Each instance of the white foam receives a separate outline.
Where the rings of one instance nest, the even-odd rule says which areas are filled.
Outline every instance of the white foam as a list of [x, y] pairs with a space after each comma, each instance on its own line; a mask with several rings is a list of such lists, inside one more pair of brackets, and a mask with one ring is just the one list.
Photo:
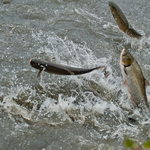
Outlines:
[[[15, 88], [16, 87], [11, 88], [10, 92], [7, 94], [8, 95], [4, 97], [2, 102], [1, 105], [1, 107], [2, 105], [4, 109], [8, 112], [15, 115], [20, 115], [24, 118], [30, 120], [31, 120], [31, 118], [34, 112], [34, 109], [30, 111], [26, 108], [18, 104], [17, 103], [14, 99], [17, 99], [20, 94], [25, 92], [25, 90], [29, 90], [29, 88], [30, 87], [23, 88], [22, 86], [18, 86]], [[34, 96], [35, 92], [34, 94], [34, 90], [31, 90], [30, 88], [31, 92], [30, 94]], [[30, 101], [30, 97], [27, 98], [29, 99], [25, 102]]]

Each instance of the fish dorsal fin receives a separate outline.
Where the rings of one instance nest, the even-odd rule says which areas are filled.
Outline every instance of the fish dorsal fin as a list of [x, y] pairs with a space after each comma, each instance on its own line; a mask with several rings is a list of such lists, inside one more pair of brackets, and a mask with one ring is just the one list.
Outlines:
[[105, 66], [100, 66], [93, 69], [99, 69], [104, 68], [106, 70], [107, 67]]
[[145, 86], [150, 86], [149, 82], [145, 79]]
[[51, 57], [48, 57], [44, 59], [47, 60], [45, 61], [51, 62]]

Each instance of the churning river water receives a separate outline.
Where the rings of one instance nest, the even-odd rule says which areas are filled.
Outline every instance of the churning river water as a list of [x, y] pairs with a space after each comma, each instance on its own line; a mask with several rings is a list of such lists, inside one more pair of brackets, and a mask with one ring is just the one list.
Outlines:
[[[122, 78], [119, 65], [119, 60], [120, 54], [123, 48], [127, 49], [136, 59], [140, 65], [146, 79], [150, 82], [150, 4], [148, 0], [116, 0], [114, 1], [122, 10], [130, 23], [137, 31], [146, 36], [140, 40], [133, 39], [118, 30], [118, 27], [109, 9], [108, 1], [104, 0], [33, 0], [1, 0], [0, 3], [0, 149], [3, 150], [103, 150], [107, 149], [112, 150], [122, 150], [126, 149], [123, 145], [124, 139], [129, 138], [142, 143], [144, 141], [150, 139], [150, 123], [149, 114], [145, 115], [141, 114], [138, 109], [131, 109], [129, 101], [130, 94], [122, 86]], [[37, 77], [38, 71], [30, 66], [29, 61], [32, 58], [44, 60], [48, 58], [53, 62], [76, 67], [88, 68], [100, 66], [107, 66], [107, 70], [110, 75], [106, 78], [102, 69], [96, 70], [87, 74], [75, 76], [65, 76], [50, 74], [43, 71], [39, 79]], [[147, 95], [148, 101], [150, 104], [150, 87], [147, 87]], [[92, 93], [97, 90], [98, 94]], [[130, 116], [136, 120], [129, 119]]]

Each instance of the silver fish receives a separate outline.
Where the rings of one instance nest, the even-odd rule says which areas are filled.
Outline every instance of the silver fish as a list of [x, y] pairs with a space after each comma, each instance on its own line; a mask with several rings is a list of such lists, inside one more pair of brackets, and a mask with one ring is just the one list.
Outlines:
[[147, 107], [149, 108], [146, 95], [146, 86], [150, 85], [149, 84], [148, 82], [144, 77], [142, 71], [139, 65], [133, 56], [128, 52], [124, 49], [123, 49], [120, 56], [120, 66], [123, 78], [123, 84], [127, 86], [128, 91], [131, 95], [130, 99], [139, 107], [144, 102]]
[[132, 27], [129, 23], [127, 19], [121, 10], [115, 3], [110, 1], [109, 3], [109, 7], [112, 14], [117, 24], [118, 24], [119, 30], [121, 30], [128, 35], [133, 38], [135, 38], [139, 39], [143, 36], [140, 34], [134, 29]]

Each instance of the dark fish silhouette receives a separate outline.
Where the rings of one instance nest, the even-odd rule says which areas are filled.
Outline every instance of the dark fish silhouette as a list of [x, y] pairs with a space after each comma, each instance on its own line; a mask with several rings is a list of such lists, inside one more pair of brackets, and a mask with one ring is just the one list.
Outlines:
[[78, 75], [88, 73], [94, 70], [102, 68], [107, 68], [103, 66], [87, 69], [81, 68], [77, 68], [63, 65], [50, 62], [47, 62], [35, 59], [31, 59], [29, 62], [31, 66], [35, 68], [40, 70], [37, 77], [39, 77], [40, 73], [43, 71], [45, 71], [49, 73], [63, 75]]
[[143, 36], [140, 34], [134, 29], [132, 27], [129, 23], [127, 19], [121, 10], [115, 3], [110, 1], [109, 3], [109, 7], [112, 14], [114, 18], [118, 25], [119, 29], [120, 30], [121, 30], [128, 35], [133, 38], [135, 38], [139, 39]]
[[142, 71], [138, 63], [137, 62], [129, 52], [125, 51], [125, 49], [123, 49], [120, 56], [120, 66], [123, 78], [123, 84], [127, 87], [128, 91], [131, 95], [130, 99], [138, 106], [142, 103], [144, 102], [147, 107], [149, 108], [146, 95], [146, 86], [150, 85], [149, 84], [148, 82], [144, 77]]

